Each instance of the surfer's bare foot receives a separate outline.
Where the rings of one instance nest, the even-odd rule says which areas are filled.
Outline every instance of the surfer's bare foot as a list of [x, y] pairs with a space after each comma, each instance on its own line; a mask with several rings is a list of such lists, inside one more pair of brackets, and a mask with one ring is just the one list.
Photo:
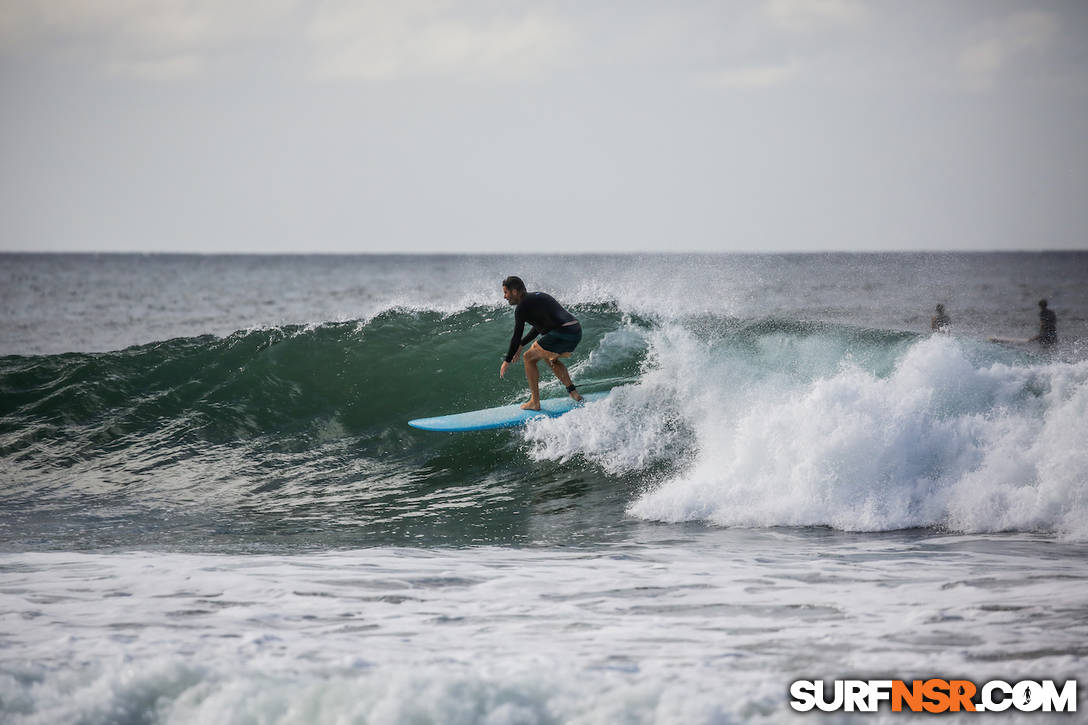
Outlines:
[[577, 402], [582, 402], [583, 400], [582, 396], [576, 391], [572, 391], [569, 396]]
[[520, 406], [524, 410], [528, 410], [539, 411], [541, 408], [539, 400], [534, 400], [532, 399], [525, 403]]

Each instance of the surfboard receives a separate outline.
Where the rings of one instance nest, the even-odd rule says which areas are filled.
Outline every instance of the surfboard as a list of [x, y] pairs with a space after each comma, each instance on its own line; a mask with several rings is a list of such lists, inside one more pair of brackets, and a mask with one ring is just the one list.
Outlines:
[[1026, 338], [993, 337], [989, 337], [989, 341], [994, 343], [1013, 344], [1026, 344], [1032, 342], [1033, 340]]
[[[415, 419], [408, 422], [408, 425], [421, 430], [445, 432], [457, 432], [476, 431], [514, 427], [542, 417], [558, 417], [584, 404], [576, 402], [569, 397], [541, 400], [541, 411], [521, 410], [520, 404], [516, 404], [428, 418]], [[594, 393], [583, 394], [584, 403], [602, 400], [610, 394], [606, 391]]]

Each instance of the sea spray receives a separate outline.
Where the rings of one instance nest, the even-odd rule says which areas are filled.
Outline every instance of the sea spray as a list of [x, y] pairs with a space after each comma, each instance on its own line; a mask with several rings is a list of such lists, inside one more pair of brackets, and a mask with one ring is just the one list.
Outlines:
[[716, 340], [679, 325], [657, 332], [640, 383], [615, 391], [613, 400], [562, 421], [540, 421], [529, 428], [525, 435], [537, 459], [583, 457], [610, 472], [634, 472], [665, 458], [678, 470], [660, 480], [647, 479], [644, 492], [628, 506], [629, 515], [659, 521], [702, 521], [723, 526], [828, 526], [847, 531], [883, 531], [921, 526], [973, 532], [1009, 530], [1054, 532], [1079, 540], [1088, 534], [1088, 460], [1080, 442], [1088, 438], [1088, 363], [1034, 362], [1024, 359], [1019, 367], [992, 361], [1008, 357], [1004, 349], [942, 336], [909, 338], [828, 328], [819, 333], [785, 336], [777, 328], [751, 342], [749, 331], [722, 332]]

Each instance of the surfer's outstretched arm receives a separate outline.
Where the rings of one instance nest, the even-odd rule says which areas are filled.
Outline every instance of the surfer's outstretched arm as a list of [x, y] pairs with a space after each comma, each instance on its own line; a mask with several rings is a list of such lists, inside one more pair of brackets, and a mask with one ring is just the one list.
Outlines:
[[513, 355], [510, 361], [506, 361], [504, 360], [500, 367], [500, 371], [499, 374], [500, 378], [504, 378], [506, 372], [510, 364], [516, 362], [521, 353], [522, 348], [519, 346]]

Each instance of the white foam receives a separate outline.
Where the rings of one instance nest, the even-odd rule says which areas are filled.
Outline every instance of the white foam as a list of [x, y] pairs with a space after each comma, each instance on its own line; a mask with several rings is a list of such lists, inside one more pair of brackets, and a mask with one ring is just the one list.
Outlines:
[[[274, 723], [278, 725], [355, 722], [395, 725], [402, 723], [457, 725], [521, 725], [527, 723], [577, 722], [588, 725], [621, 722], [670, 723], [729, 723], [716, 683], [671, 681], [663, 671], [659, 682], [650, 677], [635, 677], [622, 669], [564, 674], [561, 661], [466, 665], [458, 664], [387, 667], [371, 671], [366, 666], [329, 671], [307, 668], [295, 674], [262, 674], [257, 668], [237, 662], [235, 667], [189, 665], [180, 657], [161, 656], [132, 666], [120, 661], [100, 661], [87, 668], [49, 673], [42, 685], [29, 692], [8, 676], [0, 676], [0, 693], [26, 699], [24, 714], [6, 708], [7, 721], [19, 725], [43, 725], [62, 722], [107, 723], [150, 722], [174, 725], [205, 723]], [[780, 684], [769, 679], [745, 683], [744, 702], [750, 712], [765, 710], [775, 713], [748, 719], [755, 722], [778, 722], [782, 715]]]
[[652, 336], [651, 366], [639, 384], [622, 389], [606, 403], [528, 428], [526, 436], [535, 457], [564, 459], [580, 454], [612, 473], [633, 473], [659, 460], [680, 461], [679, 471], [654, 485], [628, 508], [631, 516], [670, 522], [700, 520], [723, 526], [825, 525], [854, 532], [936, 526], [971, 532], [1010, 530], [1054, 532], [1079, 540], [1088, 537], [1088, 366], [1087, 362], [1017, 366], [971, 362], [977, 351], [968, 343], [944, 336], [924, 338], [909, 346], [888, 375], [852, 361], [835, 340], [809, 337], [799, 359], [797, 344], [781, 355], [774, 345], [758, 345], [755, 354], [704, 341], [673, 325]]
[[693, 351], [677, 352], [696, 345], [694, 339], [680, 328], [671, 327], [664, 331], [656, 331], [649, 336], [652, 353], [638, 384], [615, 388], [607, 399], [572, 412], [559, 419], [541, 419], [526, 426], [525, 437], [532, 445], [529, 453], [538, 460], [551, 459], [565, 460], [578, 455], [586, 456], [610, 473], [617, 474], [640, 470], [663, 460], [673, 460], [686, 454], [691, 410], [680, 411], [676, 375], [687, 375], [691, 372], [673, 365], [659, 365], [656, 360], [663, 354], [672, 353], [676, 361], [697, 359]]
[[[56, 723], [584, 723], [779, 723], [792, 717], [785, 700], [789, 681], [798, 678], [955, 671], [978, 681], [1005, 674], [1011, 659], [1019, 676], [1064, 676], [1079, 664], [1069, 634], [1076, 631], [1086, 583], [1069, 575], [1082, 561], [1083, 547], [1009, 536], [973, 543], [968, 537], [814, 537], [809, 533], [714, 531], [687, 541], [597, 549], [489, 548], [422, 550], [381, 548], [284, 556], [159, 553], [155, 552], [0, 554], [5, 579], [0, 605], [7, 626], [0, 666], [0, 721], [17, 725]], [[872, 721], [897, 721], [898, 714], [886, 712]]]

